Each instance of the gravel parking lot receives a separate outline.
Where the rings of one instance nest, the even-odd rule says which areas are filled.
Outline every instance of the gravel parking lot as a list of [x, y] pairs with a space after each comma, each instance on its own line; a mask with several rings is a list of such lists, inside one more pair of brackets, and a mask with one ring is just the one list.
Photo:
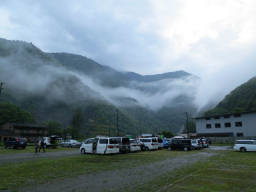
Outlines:
[[44, 191], [53, 192], [59, 191], [66, 192], [81, 192], [88, 191], [92, 192], [105, 191], [113, 191], [132, 190], [133, 186], [137, 186], [145, 183], [150, 181], [156, 177], [160, 176], [165, 173], [182, 167], [190, 165], [196, 162], [205, 160], [216, 154], [210, 150], [206, 150], [198, 153], [189, 153], [180, 157], [159, 161], [149, 164], [138, 166], [130, 167], [126, 169], [123, 169], [111, 171], [104, 171], [91, 174], [80, 175], [80, 176], [73, 178], [67, 178], [63, 180], [57, 180], [44, 184], [38, 184], [38, 185], [20, 189], [19, 191], [26, 192], [46, 192]]

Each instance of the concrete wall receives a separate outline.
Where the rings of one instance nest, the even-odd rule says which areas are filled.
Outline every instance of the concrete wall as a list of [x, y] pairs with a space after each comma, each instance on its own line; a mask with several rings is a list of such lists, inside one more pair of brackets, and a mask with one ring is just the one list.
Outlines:
[[[234, 117], [236, 116], [232, 115], [231, 114], [229, 118], [224, 118], [224, 116], [219, 116], [219, 119], [212, 117], [208, 120], [205, 118], [196, 119], [196, 129], [197, 133], [201, 134], [208, 133], [233, 133], [234, 136], [237, 136], [237, 133], [243, 133], [243, 136], [248, 137], [252, 136], [256, 136], [256, 113], [246, 113], [248, 114], [243, 114], [242, 113], [240, 117]], [[236, 121], [237, 122], [242, 122], [242, 127], [239, 127], [235, 126]], [[221, 124], [221, 128], [215, 128], [215, 123], [219, 123]], [[225, 123], [231, 123], [231, 127], [227, 128], [226, 126], [225, 128]], [[212, 124], [212, 128], [206, 128], [207, 123], [208, 124]]]

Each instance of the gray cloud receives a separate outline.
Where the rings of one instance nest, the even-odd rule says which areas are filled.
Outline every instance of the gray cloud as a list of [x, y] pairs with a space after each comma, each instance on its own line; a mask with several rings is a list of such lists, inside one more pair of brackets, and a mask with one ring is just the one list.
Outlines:
[[[200, 76], [202, 80], [199, 86], [196, 102], [201, 108], [210, 101], [218, 101], [234, 88], [254, 76], [256, 71], [255, 58], [253, 51], [256, 43], [255, 34], [256, 29], [255, 12], [251, 7], [255, 7], [255, 1], [243, 1], [217, 0], [208, 5], [208, 0], [186, 1], [169, 1], [133, 0], [129, 1], [113, 0], [80, 1], [56, 0], [37, 1], [29, 0], [20, 1], [14, 0], [2, 0], [0, 6], [0, 36], [9, 39], [17, 39], [32, 42], [45, 51], [54, 52], [69, 52], [85, 55], [103, 64], [108, 65], [120, 70], [138, 72], [144, 74], [151, 74], [177, 70], [185, 70]], [[241, 15], [237, 15], [238, 9]]]

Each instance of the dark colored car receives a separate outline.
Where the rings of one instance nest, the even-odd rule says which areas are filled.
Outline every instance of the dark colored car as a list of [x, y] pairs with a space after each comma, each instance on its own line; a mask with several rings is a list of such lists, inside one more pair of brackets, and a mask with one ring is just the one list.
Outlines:
[[5, 148], [11, 148], [16, 149], [20, 148], [25, 149], [27, 145], [27, 140], [26, 138], [12, 137], [10, 138], [6, 141], [5, 140], [4, 146], [5, 144]]
[[173, 139], [168, 148], [170, 150], [181, 150], [188, 151], [193, 149], [192, 142], [192, 140], [190, 139]]

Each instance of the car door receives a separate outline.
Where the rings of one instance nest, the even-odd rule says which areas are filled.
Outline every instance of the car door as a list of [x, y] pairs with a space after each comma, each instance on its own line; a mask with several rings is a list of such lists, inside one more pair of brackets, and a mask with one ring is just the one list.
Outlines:
[[104, 138], [100, 138], [98, 142], [97, 149], [97, 153], [100, 154], [104, 154], [104, 153], [107, 148], [108, 139]]
[[92, 139], [90, 139], [86, 141], [85, 146], [85, 151], [88, 153], [92, 153], [92, 149], [93, 141], [95, 140]]

